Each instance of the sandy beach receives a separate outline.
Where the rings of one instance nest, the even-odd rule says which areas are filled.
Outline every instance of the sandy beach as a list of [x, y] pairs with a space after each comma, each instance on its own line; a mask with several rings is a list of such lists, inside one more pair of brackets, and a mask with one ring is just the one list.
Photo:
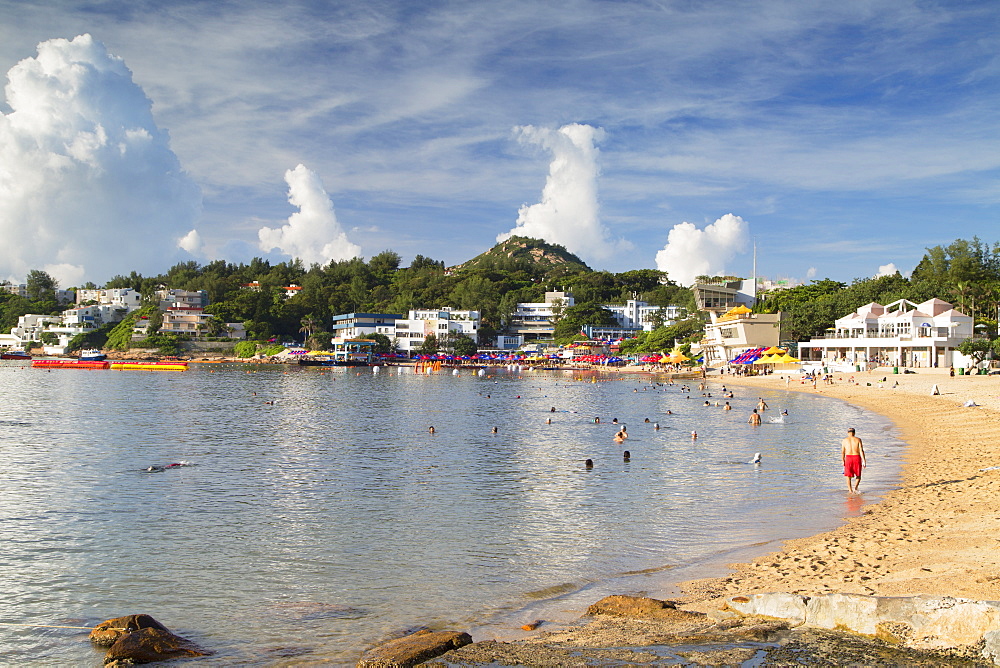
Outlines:
[[[1000, 600], [1000, 467], [1000, 454], [1000, 376], [949, 376], [946, 370], [919, 370], [914, 374], [893, 374], [889, 368], [869, 372], [835, 375], [833, 384], [801, 384], [797, 373], [787, 386], [782, 374], [741, 379], [712, 373], [708, 379], [742, 387], [808, 392], [840, 399], [890, 418], [907, 444], [899, 488], [878, 499], [865, 499], [864, 477], [857, 500], [862, 512], [834, 530], [784, 543], [782, 549], [745, 563], [730, 564], [731, 574], [679, 583], [681, 595], [668, 597], [678, 605], [674, 615], [606, 616], [511, 643], [478, 643], [443, 656], [468, 666], [500, 663], [542, 665], [621, 665], [620, 661], [642, 663], [662, 661], [665, 645], [720, 642], [709, 635], [699, 636], [709, 618], [677, 619], [677, 613], [709, 613], [710, 617], [725, 607], [727, 597], [768, 592], [786, 592], [812, 596], [833, 593], [852, 593], [879, 596], [947, 596], [990, 601]], [[907, 653], [901, 648], [851, 635], [810, 636], [808, 632], [786, 646], [792, 655], [768, 654], [778, 665], [798, 665], [807, 658], [816, 665], [841, 665], [848, 656], [855, 665], [952, 665], [950, 656]], [[677, 653], [673, 658], [708, 665], [731, 665], [754, 659], [756, 649], [739, 649], [730, 654], [698, 651]], [[758, 617], [714, 626], [714, 631], [744, 633], [741, 624], [761, 624]], [[839, 460], [839, 442], [830, 443], [833, 462]], [[872, 446], [878, 434], [858, 434]], [[771, 638], [772, 629], [765, 629], [758, 639]], [[643, 654], [646, 648], [658, 648], [659, 654]], [[970, 399], [979, 407], [963, 406]]]
[[[835, 375], [834, 384], [801, 384], [796, 374], [787, 389], [835, 397], [882, 414], [892, 420], [908, 444], [900, 488], [887, 494], [880, 502], [864, 506], [863, 513], [835, 530], [807, 538], [788, 541], [780, 552], [769, 554], [745, 564], [733, 564], [733, 575], [683, 583], [684, 601], [689, 609], [717, 608], [720, 598], [737, 594], [778, 591], [809, 594], [840, 592], [888, 596], [924, 594], [1000, 600], [1000, 469], [980, 470], [1000, 465], [1000, 376], [948, 376], [947, 370], [919, 370], [914, 374], [892, 374], [890, 368], [869, 372]], [[781, 373], [770, 376], [747, 378], [724, 376], [726, 383], [786, 390]], [[970, 399], [981, 407], [963, 407]], [[839, 445], [831, 442], [831, 450], [839, 451]], [[940, 395], [931, 395], [936, 384]], [[863, 477], [860, 498], [864, 499]]]

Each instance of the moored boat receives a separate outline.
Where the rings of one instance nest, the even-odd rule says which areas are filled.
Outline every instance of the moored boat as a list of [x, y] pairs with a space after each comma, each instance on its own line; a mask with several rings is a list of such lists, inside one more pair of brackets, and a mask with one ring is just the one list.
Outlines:
[[101, 351], [97, 349], [83, 349], [79, 356], [79, 360], [88, 362], [105, 360], [107, 356]]
[[5, 360], [28, 360], [32, 359], [31, 355], [22, 350], [8, 350], [0, 354], [0, 359]]

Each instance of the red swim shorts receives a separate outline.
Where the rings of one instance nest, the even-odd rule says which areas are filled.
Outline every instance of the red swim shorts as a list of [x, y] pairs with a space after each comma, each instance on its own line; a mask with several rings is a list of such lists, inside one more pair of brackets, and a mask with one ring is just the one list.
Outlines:
[[851, 477], [860, 477], [862, 470], [862, 461], [860, 455], [846, 455], [844, 461], [844, 476]]

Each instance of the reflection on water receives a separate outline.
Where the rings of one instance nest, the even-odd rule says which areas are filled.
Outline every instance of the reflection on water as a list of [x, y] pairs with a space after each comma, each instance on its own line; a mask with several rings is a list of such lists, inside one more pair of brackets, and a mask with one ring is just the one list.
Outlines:
[[[53, 624], [71, 618], [88, 623], [142, 611], [216, 652], [212, 664], [269, 665], [285, 654], [349, 663], [365, 644], [415, 626], [470, 625], [559, 598], [562, 609], [574, 598], [647, 589], [671, 580], [672, 570], [761, 542], [817, 532], [860, 510], [861, 497], [846, 500], [838, 446], [846, 426], [856, 426], [870, 456], [863, 487], [869, 500], [894, 482], [900, 445], [883, 420], [840, 402], [808, 395], [765, 393], [772, 414], [787, 408], [786, 423], [749, 427], [745, 419], [758, 400], [735, 389], [732, 412], [705, 405], [701, 394], [632, 379], [592, 383], [565, 372], [426, 375], [211, 365], [181, 373], [56, 371], [0, 367], [8, 401], [0, 408], [0, 424], [6, 436], [0, 493], [1, 577], [6, 595], [4, 622]], [[0, 635], [0, 652], [11, 660], [98, 665], [101, 657], [71, 632], [28, 630]], [[627, 442], [615, 444], [613, 418], [629, 426]], [[755, 452], [762, 452], [761, 465], [748, 464]]]

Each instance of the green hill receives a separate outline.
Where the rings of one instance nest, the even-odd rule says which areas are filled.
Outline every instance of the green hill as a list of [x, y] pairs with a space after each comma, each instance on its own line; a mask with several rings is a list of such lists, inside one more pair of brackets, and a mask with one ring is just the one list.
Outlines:
[[489, 250], [465, 262], [450, 268], [450, 272], [457, 273], [478, 269], [504, 269], [509, 270], [529, 267], [536, 272], [547, 273], [551, 270], [558, 268], [575, 272], [586, 272], [593, 271], [581, 259], [558, 244], [550, 244], [542, 240], [525, 237], [514, 236], [499, 243]]

